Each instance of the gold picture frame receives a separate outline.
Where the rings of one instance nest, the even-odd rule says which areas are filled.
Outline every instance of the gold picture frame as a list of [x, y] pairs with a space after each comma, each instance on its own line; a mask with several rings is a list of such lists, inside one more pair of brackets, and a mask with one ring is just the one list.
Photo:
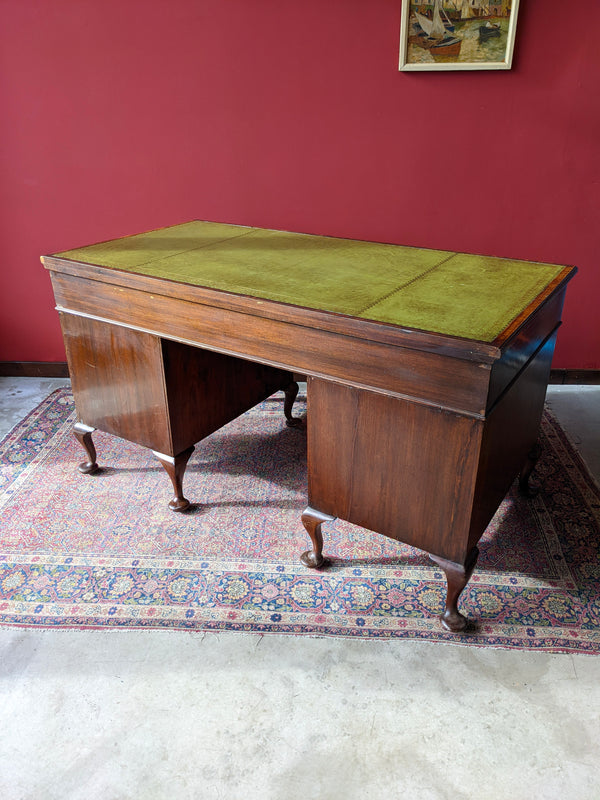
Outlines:
[[510, 69], [512, 64], [519, 0], [402, 0], [399, 70], [404, 71]]

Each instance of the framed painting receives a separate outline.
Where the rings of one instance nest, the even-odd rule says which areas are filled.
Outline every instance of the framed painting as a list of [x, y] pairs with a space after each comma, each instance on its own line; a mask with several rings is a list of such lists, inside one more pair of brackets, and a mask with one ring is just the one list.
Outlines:
[[400, 70], [448, 70], [511, 69], [519, 0], [402, 0], [400, 55]]

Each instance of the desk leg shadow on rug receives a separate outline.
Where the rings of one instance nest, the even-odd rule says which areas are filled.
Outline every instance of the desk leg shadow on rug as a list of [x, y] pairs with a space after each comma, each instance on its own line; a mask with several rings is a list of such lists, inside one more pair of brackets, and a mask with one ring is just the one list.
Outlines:
[[71, 431], [76, 418], [71, 391], [61, 388], [48, 397], [0, 443], [0, 623], [14, 626], [226, 630], [397, 639], [410, 639], [555, 652], [600, 653], [600, 491], [554, 417], [545, 411], [542, 427], [542, 455], [535, 474], [542, 491], [533, 500], [525, 499], [514, 485], [481, 539], [478, 566], [461, 598], [461, 608], [472, 621], [465, 633], [451, 634], [440, 628], [438, 617], [444, 606], [446, 576], [423, 552], [340, 520], [323, 525], [326, 553], [332, 565], [324, 571], [307, 570], [298, 559], [308, 542], [300, 517], [306, 503], [306, 440], [303, 431], [285, 426], [282, 395], [277, 394], [198, 444], [186, 471], [186, 493], [193, 507], [176, 516], [166, 508], [171, 490], [163, 470], [149, 451], [104, 433], [95, 433], [100, 473], [91, 477], [77, 472], [82, 452]]

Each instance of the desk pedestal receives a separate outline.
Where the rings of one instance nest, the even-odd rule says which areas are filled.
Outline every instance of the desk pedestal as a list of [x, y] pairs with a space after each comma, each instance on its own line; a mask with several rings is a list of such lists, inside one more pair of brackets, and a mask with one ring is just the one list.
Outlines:
[[464, 629], [467, 620], [457, 611], [457, 602], [473, 571], [478, 557], [477, 543], [517, 475], [522, 471], [521, 488], [527, 493], [556, 335], [550, 336], [482, 418], [380, 393], [308, 377], [308, 507], [301, 518], [314, 547], [301, 557], [305, 565], [318, 568], [324, 564], [321, 524], [337, 517], [429, 552], [434, 561], [447, 573], [448, 593], [442, 624], [453, 632]]
[[286, 393], [286, 414], [289, 424], [297, 424], [290, 413], [297, 389], [291, 372], [176, 342], [151, 334], [75, 315], [62, 313], [61, 320], [74, 396], [79, 419], [73, 431], [88, 455], [88, 461], [79, 466], [81, 472], [92, 473], [99, 469], [91, 434], [96, 428], [151, 449], [171, 479], [174, 495], [168, 506], [174, 511], [183, 511], [190, 507], [182, 488], [185, 468], [196, 443], [282, 388]]

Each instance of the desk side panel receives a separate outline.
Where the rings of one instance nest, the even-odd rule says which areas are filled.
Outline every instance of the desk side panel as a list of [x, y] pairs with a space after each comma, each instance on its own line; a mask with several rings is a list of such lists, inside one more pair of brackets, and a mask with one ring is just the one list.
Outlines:
[[167, 404], [163, 378], [161, 343], [159, 337], [62, 312], [60, 316], [75, 402], [79, 419], [85, 424], [163, 453], [171, 453], [172, 448]]
[[400, 399], [316, 379], [308, 379], [308, 401], [309, 505], [314, 509], [364, 527], [457, 563], [464, 563], [468, 550], [470, 514], [477, 470], [480, 439], [483, 423], [479, 420]]
[[473, 510], [469, 545], [475, 545], [483, 533], [538, 440], [539, 431], [556, 338], [556, 331], [546, 341], [495, 406], [485, 421]]

